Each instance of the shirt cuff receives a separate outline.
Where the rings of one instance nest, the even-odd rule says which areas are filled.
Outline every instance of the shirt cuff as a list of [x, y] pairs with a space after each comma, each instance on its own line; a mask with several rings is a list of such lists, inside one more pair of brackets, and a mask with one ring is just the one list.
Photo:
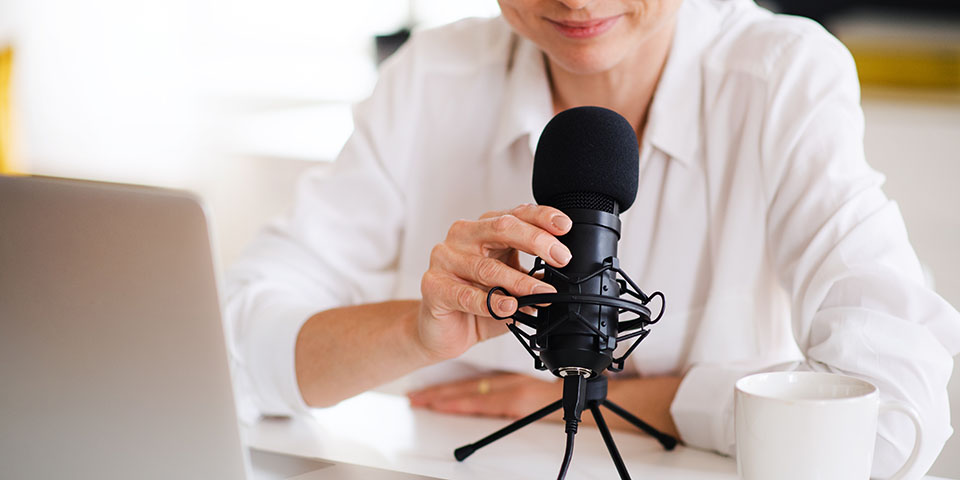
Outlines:
[[685, 444], [697, 448], [714, 451], [729, 456], [735, 455], [734, 410], [734, 398], [736, 381], [757, 369], [747, 367], [705, 364], [693, 366], [685, 375], [671, 405], [670, 411], [679, 433]]
[[308, 412], [309, 408], [301, 395], [295, 369], [295, 353], [297, 337], [303, 324], [318, 311], [317, 306], [300, 303], [291, 304], [276, 302], [269, 302], [265, 305], [260, 305], [254, 316], [258, 321], [252, 322], [251, 327], [242, 340], [242, 366], [240, 370], [246, 374], [250, 391], [244, 392], [252, 402], [258, 413], [269, 415], [290, 415]]

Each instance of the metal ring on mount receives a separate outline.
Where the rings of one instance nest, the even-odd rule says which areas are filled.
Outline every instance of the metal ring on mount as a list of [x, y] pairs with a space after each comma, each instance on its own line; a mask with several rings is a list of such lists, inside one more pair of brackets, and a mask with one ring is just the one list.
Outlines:
[[566, 303], [576, 303], [597, 305], [616, 308], [634, 313], [649, 318], [651, 312], [647, 307], [639, 303], [617, 297], [592, 294], [566, 293], [552, 293], [548, 294], [537, 294], [518, 297], [518, 308], [528, 306], [543, 304]]
[[639, 316], [635, 319], [620, 322], [622, 326], [627, 327], [619, 330], [621, 333], [642, 328], [659, 320], [659, 314], [657, 320], [651, 320], [650, 309], [639, 303], [615, 297], [591, 294], [575, 294], [565, 293], [537, 294], [517, 297], [518, 304], [517, 309], [513, 314], [506, 316], [500, 316], [493, 311], [491, 301], [493, 294], [499, 292], [506, 295], [510, 295], [506, 289], [500, 286], [489, 289], [486, 299], [486, 305], [491, 317], [500, 320], [510, 319], [526, 325], [530, 323], [526, 318], [516, 318], [521, 315], [525, 317], [532, 317], [519, 311], [520, 307], [533, 306], [544, 304], [559, 304], [568, 303], [589, 304], [609, 307], [633, 313]]

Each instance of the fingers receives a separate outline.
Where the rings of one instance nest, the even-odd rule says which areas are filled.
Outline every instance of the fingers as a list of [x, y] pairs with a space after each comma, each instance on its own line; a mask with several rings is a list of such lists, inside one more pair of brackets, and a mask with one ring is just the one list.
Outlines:
[[448, 233], [448, 240], [459, 245], [475, 245], [480, 247], [477, 253], [486, 254], [489, 249], [513, 248], [542, 258], [549, 264], [556, 267], [561, 267], [567, 264], [571, 257], [570, 250], [555, 238], [568, 232], [572, 224], [567, 216], [558, 210], [551, 207], [532, 205], [522, 205], [508, 212], [493, 212], [486, 214], [478, 221], [460, 221], [455, 223]]
[[544, 229], [555, 235], [562, 235], [568, 232], [572, 224], [571, 220], [561, 211], [555, 208], [547, 206], [531, 204], [522, 204], [510, 210], [488, 212], [480, 216], [480, 220], [495, 218], [506, 215], [512, 215], [526, 222]]
[[430, 403], [421, 407], [442, 413], [513, 418], [523, 416], [507, 395], [502, 393], [489, 395], [474, 395], [447, 399]]
[[549, 284], [516, 269], [495, 258], [458, 251], [444, 244], [440, 244], [434, 250], [434, 261], [438, 263], [440, 268], [453, 274], [457, 277], [487, 288], [498, 286], [505, 288], [511, 295], [519, 296], [543, 293], [555, 293], [556, 289]]
[[[431, 253], [430, 267], [421, 279], [421, 293], [428, 312], [435, 318], [448, 317], [456, 311], [488, 318], [492, 313], [499, 317], [511, 316], [517, 309], [517, 300], [511, 297], [556, 292], [554, 287], [517, 269], [516, 251], [523, 251], [540, 257], [553, 267], [562, 267], [570, 261], [571, 253], [556, 237], [568, 233], [572, 223], [567, 216], [555, 208], [535, 205], [522, 205], [508, 212], [489, 212], [477, 221], [457, 221], [450, 229], [445, 241], [437, 245]], [[495, 294], [491, 299], [490, 307], [493, 311], [488, 311], [487, 296], [489, 289], [496, 286], [503, 287], [511, 296]]]
[[572, 221], [562, 212], [555, 208], [547, 206], [528, 204], [515, 207], [510, 213], [520, 219], [526, 222], [539, 227], [547, 231], [556, 236], [566, 234], [572, 226]]
[[494, 416], [519, 417], [527, 414], [555, 400], [561, 393], [559, 383], [541, 381], [521, 374], [500, 374], [487, 377], [452, 382], [431, 387], [407, 394], [412, 406], [425, 408], [446, 413], [468, 414]]
[[[430, 303], [441, 311], [435, 313], [464, 312], [481, 316], [490, 316], [487, 307], [487, 291], [467, 283], [460, 279], [445, 273], [432, 269], [425, 273], [421, 281], [421, 293], [424, 299], [431, 299]], [[501, 317], [510, 316], [517, 310], [517, 302], [515, 298], [494, 293], [491, 303], [494, 313]]]
[[484, 392], [483, 384], [487, 385], [486, 390], [492, 391], [497, 390], [502, 390], [507, 387], [522, 382], [530, 380], [530, 376], [508, 373], [501, 373], [488, 376], [454, 381], [431, 386], [420, 390], [408, 393], [408, 397], [414, 402], [430, 402], [442, 399]]

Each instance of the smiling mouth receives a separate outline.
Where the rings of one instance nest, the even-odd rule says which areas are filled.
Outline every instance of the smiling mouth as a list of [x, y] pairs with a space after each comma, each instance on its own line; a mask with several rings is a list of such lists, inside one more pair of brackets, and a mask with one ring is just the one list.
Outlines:
[[556, 30], [562, 35], [569, 38], [578, 39], [583, 39], [592, 38], [600, 35], [611, 29], [622, 16], [618, 15], [610, 17], [585, 21], [570, 21], [566, 20], [560, 21], [547, 18], [546, 20], [553, 25]]

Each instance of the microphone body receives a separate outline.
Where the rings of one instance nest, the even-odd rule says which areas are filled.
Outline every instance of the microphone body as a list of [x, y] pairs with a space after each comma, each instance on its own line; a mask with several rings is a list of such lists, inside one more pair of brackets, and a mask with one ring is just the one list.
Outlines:
[[[597, 375], [610, 366], [616, 345], [619, 313], [617, 308], [587, 303], [564, 303], [549, 305], [538, 317], [538, 347], [541, 351], [540, 357], [545, 366], [555, 375], [562, 376], [577, 373], [587, 376]], [[558, 293], [576, 295], [589, 294], [619, 298], [621, 292], [614, 272], [609, 270], [585, 280], [584, 279], [602, 268], [604, 261], [617, 257], [621, 223], [617, 214], [583, 208], [560, 208], [573, 222], [572, 230], [558, 239], [571, 250], [572, 256], [570, 263], [558, 270], [562, 276], [548, 270], [545, 274], [544, 281], [555, 287]], [[576, 321], [576, 317], [582, 318], [585, 322]]]
[[554, 286], [559, 294], [595, 296], [593, 300], [569, 297], [538, 311], [534, 349], [539, 351], [542, 364], [558, 377], [577, 373], [586, 377], [599, 374], [611, 365], [617, 342], [619, 311], [618, 307], [598, 303], [596, 296], [611, 300], [619, 299], [622, 292], [616, 278], [617, 272], [610, 269], [603, 270], [604, 264], [617, 265], [617, 249], [621, 228], [619, 213], [628, 209], [635, 200], [638, 185], [639, 151], [636, 134], [628, 121], [615, 112], [601, 107], [578, 107], [558, 113], [545, 127], [536, 148], [532, 185], [534, 195], [539, 204], [555, 207], [569, 216], [573, 223], [571, 230], [558, 239], [571, 250], [572, 260], [558, 272], [547, 268], [544, 281]]

